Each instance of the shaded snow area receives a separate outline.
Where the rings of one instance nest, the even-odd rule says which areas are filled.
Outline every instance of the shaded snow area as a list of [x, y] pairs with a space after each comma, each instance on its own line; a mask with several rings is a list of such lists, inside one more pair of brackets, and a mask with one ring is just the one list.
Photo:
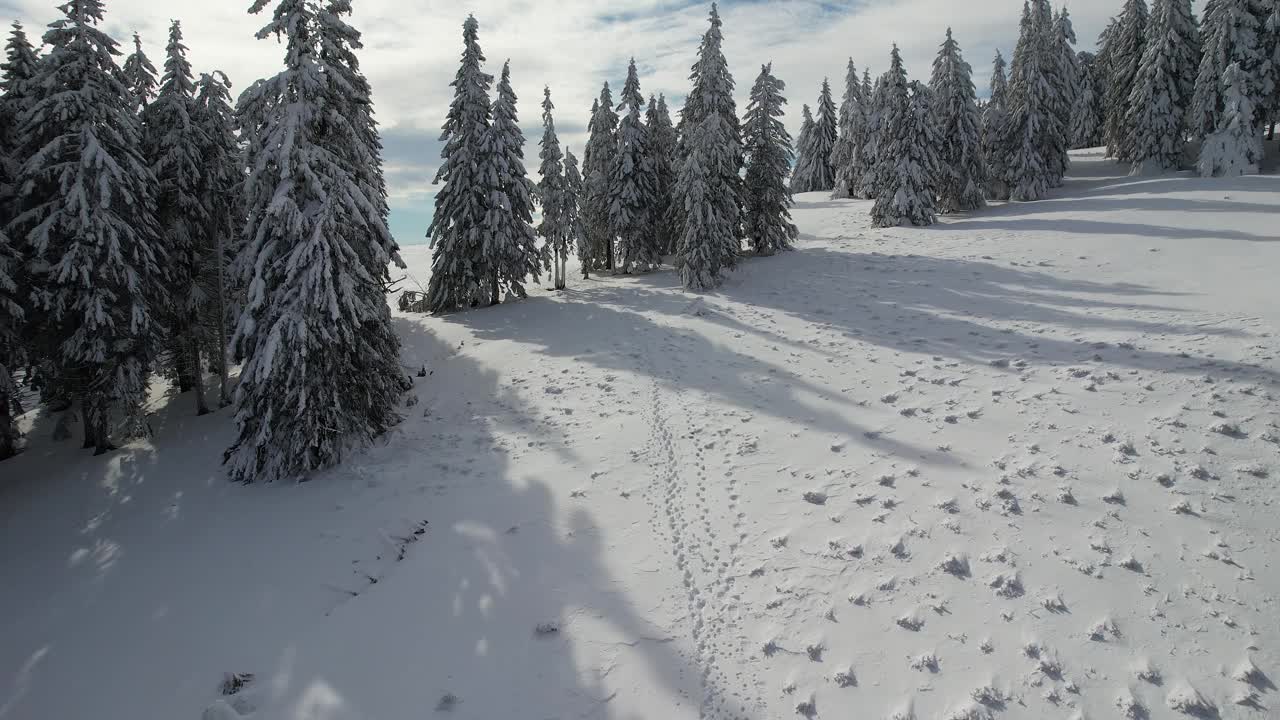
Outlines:
[[[745, 261], [718, 292], [686, 294], [672, 272], [582, 280], [571, 271], [569, 291], [440, 318], [397, 315], [407, 372], [417, 375], [403, 424], [373, 447], [303, 484], [231, 485], [218, 464], [233, 434], [228, 410], [197, 419], [190, 397], [156, 398], [155, 438], [101, 458], [50, 439], [54, 418], [27, 418], [32, 449], [0, 467], [0, 719], [144, 719], [689, 718], [1260, 718], [1280, 713], [1280, 491], [1280, 290], [1280, 178], [1118, 178], [1115, 166], [1082, 152], [1067, 186], [1045, 202], [1001, 206], [922, 229], [869, 230], [866, 203], [801, 194], [794, 215], [802, 235], [797, 252]], [[410, 248], [411, 270], [425, 284], [429, 250]]]

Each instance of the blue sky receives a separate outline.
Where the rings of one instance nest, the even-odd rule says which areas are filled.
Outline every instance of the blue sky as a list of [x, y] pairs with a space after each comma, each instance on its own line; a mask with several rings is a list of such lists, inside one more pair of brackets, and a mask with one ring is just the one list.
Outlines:
[[[461, 23], [469, 11], [477, 16], [488, 70], [496, 74], [509, 57], [526, 139], [527, 167], [536, 172], [542, 86], [551, 85], [561, 141], [581, 155], [589, 106], [606, 79], [618, 91], [630, 56], [636, 57], [644, 94], [665, 92], [674, 112], [688, 87], [687, 79], [710, 3], [654, 0], [477, 0], [469, 3], [452, 0], [355, 0], [352, 24], [364, 33], [363, 68], [371, 81], [384, 139], [393, 233], [403, 245], [422, 242], [431, 214], [434, 172], [439, 162], [439, 128], [446, 112], [461, 42]], [[813, 104], [824, 75], [839, 93], [848, 58], [876, 74], [885, 68], [891, 43], [899, 44], [911, 76], [927, 80], [932, 60], [948, 26], [952, 26], [983, 93], [996, 47], [1011, 55], [1021, 8], [1021, 0], [860, 0], [849, 2], [806, 0], [732, 0], [721, 2], [726, 54], [737, 81], [740, 110], [761, 63], [773, 61], [775, 74], [787, 83], [791, 109], [786, 122], [796, 132], [801, 102]], [[199, 3], [158, 3], [153, 0], [106, 0], [106, 30], [127, 46], [133, 32], [141, 32], [146, 50], [159, 67], [170, 18], [182, 19], [190, 58], [197, 72], [221, 68], [241, 90], [253, 80], [277, 71], [283, 53], [274, 40], [255, 40], [254, 33], [266, 20], [246, 13], [250, 0], [216, 0]], [[1076, 0], [1069, 5], [1082, 49], [1090, 49], [1107, 18], [1118, 11], [1122, 0]], [[35, 42], [57, 13], [55, 0], [0, 0], [0, 23], [21, 19]]]

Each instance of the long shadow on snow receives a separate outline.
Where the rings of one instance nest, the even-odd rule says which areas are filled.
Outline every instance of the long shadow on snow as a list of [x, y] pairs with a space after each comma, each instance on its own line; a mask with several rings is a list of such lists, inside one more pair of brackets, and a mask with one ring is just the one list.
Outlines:
[[[406, 363], [433, 369], [413, 390], [421, 400], [389, 435], [304, 484], [236, 485], [227, 481], [218, 462], [233, 435], [230, 411], [202, 418], [189, 417], [187, 403], [171, 403], [157, 420], [156, 438], [99, 458], [72, 448], [74, 441], [39, 447], [3, 464], [15, 482], [0, 483], [0, 559], [0, 608], [6, 641], [0, 647], [0, 717], [76, 717], [85, 697], [123, 717], [198, 717], [228, 670], [258, 675], [247, 697], [271, 717], [302, 716], [335, 720], [429, 715], [446, 692], [456, 694], [458, 717], [587, 717], [617, 718], [605, 680], [615, 666], [583, 666], [577, 633], [603, 627], [617, 639], [597, 655], [632, 653], [666, 695], [652, 706], [696, 708], [702, 674], [681, 654], [682, 639], [644, 619], [605, 564], [600, 528], [587, 510], [566, 508], [551, 492], [550, 478], [531, 476], [510, 461], [510, 434], [529, 435], [552, 446], [560, 474], [575, 461], [572, 451], [490, 372], [413, 321], [397, 319]], [[425, 519], [428, 529], [397, 561], [395, 542]], [[537, 624], [559, 622], [560, 632], [538, 636]]]
[[[705, 306], [711, 295], [702, 296], [683, 293], [673, 272], [657, 272], [576, 288], [560, 293], [556, 299], [537, 298], [504, 306], [502, 312], [470, 312], [449, 316], [446, 321], [462, 324], [483, 339], [511, 341], [536, 346], [528, 355], [565, 357], [600, 368], [644, 375], [679, 399], [685, 391], [699, 391], [732, 406], [801, 424], [857, 442], [865, 442], [872, 438], [877, 449], [937, 465], [954, 464], [954, 460], [942, 452], [906, 443], [804, 401], [801, 395], [811, 395], [839, 405], [848, 403], [837, 388], [818, 385], [782, 367], [713, 341], [687, 325], [694, 319], [789, 346], [794, 351], [831, 356], [830, 351], [797, 342], [766, 329], [754, 327]], [[556, 302], [553, 312], [545, 312], [544, 303]], [[663, 319], [683, 316], [685, 320], [668, 322]]]
[[[1024, 356], [1055, 363], [1085, 362], [1099, 353], [1114, 364], [1144, 370], [1202, 375], [1208, 367], [1278, 381], [1280, 373], [1256, 365], [1136, 348], [1095, 349], [1087, 333], [1097, 330], [1192, 336], [1211, 335], [1242, 337], [1241, 331], [1216, 327], [1101, 316], [1106, 311], [1121, 310], [1171, 314], [1179, 309], [1137, 302], [1138, 297], [1178, 295], [1133, 284], [1072, 280], [992, 262], [927, 256], [848, 252], [811, 246], [773, 258], [746, 261], [722, 294], [726, 299], [774, 309], [817, 324], [838, 326], [852, 339], [902, 351], [934, 354], [978, 364]], [[1077, 342], [1048, 337], [1036, 332], [1043, 326], [1054, 326], [1078, 334]]]

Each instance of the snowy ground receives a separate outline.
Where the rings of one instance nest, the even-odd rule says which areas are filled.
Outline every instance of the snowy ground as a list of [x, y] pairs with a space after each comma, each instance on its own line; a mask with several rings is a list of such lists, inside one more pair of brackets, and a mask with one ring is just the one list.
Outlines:
[[[0, 467], [0, 719], [233, 718], [325, 720], [419, 718], [845, 718], [1272, 717], [1280, 710], [1280, 517], [1280, 376], [1280, 177], [1130, 179], [1083, 153], [1068, 186], [1047, 202], [999, 207], [925, 229], [869, 230], [864, 202], [799, 197], [800, 252], [745, 262], [718, 293], [683, 293], [672, 273], [577, 281], [564, 293], [443, 318], [398, 317], [407, 368], [427, 367], [404, 423], [380, 445], [303, 485], [232, 486], [217, 464], [232, 434], [228, 412], [196, 419], [190, 397], [158, 399], [156, 438], [101, 459], [48, 441], [52, 419], [33, 417], [32, 450]], [[225, 673], [254, 673], [242, 691], [220, 696]], [[426, 249], [412, 248], [408, 258], [425, 282]]]

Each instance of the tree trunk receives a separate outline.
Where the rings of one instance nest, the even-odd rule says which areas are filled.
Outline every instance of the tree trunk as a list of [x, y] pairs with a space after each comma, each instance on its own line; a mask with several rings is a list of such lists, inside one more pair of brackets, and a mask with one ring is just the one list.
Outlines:
[[82, 449], [87, 449], [95, 446], [96, 440], [94, 433], [93, 404], [89, 395], [84, 395], [80, 402], [80, 411], [83, 427], [83, 436]]
[[500, 297], [499, 278], [498, 274], [495, 270], [491, 278], [491, 295], [490, 306], [498, 305], [500, 302]]
[[[0, 461], [15, 455], [17, 451], [17, 443], [18, 431], [13, 416], [10, 411], [13, 401], [5, 386], [6, 378], [0, 378]], [[0, 365], [0, 371], [6, 371]]]
[[196, 402], [197, 416], [202, 416], [209, 413], [209, 409], [206, 403], [203, 379], [204, 369], [201, 364], [200, 360], [200, 356], [198, 335], [193, 333], [190, 343], [190, 350], [191, 356], [194, 361], [193, 366], [194, 369], [193, 380]]
[[175, 365], [177, 373], [176, 382], [179, 393], [185, 393], [191, 391], [195, 385], [194, 374], [199, 371], [196, 365], [197, 359], [192, 357], [188, 349], [181, 340], [175, 338], [175, 347], [173, 348]]
[[226, 259], [224, 245], [224, 233], [219, 232], [217, 243], [217, 300], [215, 310], [217, 314], [216, 327], [217, 366], [219, 377], [219, 395], [218, 406], [222, 408], [230, 404], [228, 381], [228, 374], [227, 349], [228, 341], [226, 325], [227, 308], [225, 278], [225, 265]]
[[614, 239], [611, 235], [607, 240], [606, 245], [606, 261], [605, 268], [611, 271], [615, 270], [614, 259]]

